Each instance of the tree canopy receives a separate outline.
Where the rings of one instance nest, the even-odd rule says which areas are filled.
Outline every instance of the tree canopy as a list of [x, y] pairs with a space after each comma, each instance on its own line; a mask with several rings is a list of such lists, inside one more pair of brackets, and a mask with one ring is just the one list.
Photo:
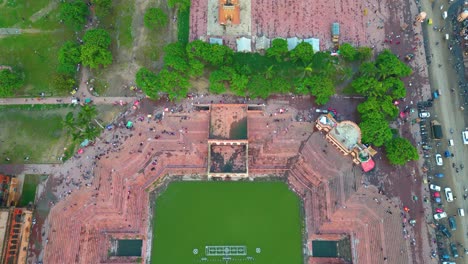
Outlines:
[[386, 155], [389, 160], [390, 164], [397, 165], [403, 165], [412, 160], [418, 160], [419, 158], [418, 152], [416, 148], [412, 145], [410, 141], [404, 138], [400, 137], [396, 137], [391, 140], [385, 144], [385, 149]]
[[278, 62], [282, 60], [282, 58], [286, 56], [288, 54], [288, 50], [287, 41], [284, 39], [276, 38], [278, 39], [274, 39], [271, 44], [271, 47], [266, 50], [266, 55], [269, 57], [274, 57]]
[[172, 8], [176, 7], [182, 10], [187, 10], [190, 6], [190, 0], [168, 0], [168, 6]]
[[387, 121], [384, 119], [367, 119], [362, 122], [359, 125], [362, 135], [362, 142], [374, 145], [378, 147], [383, 145], [393, 137], [392, 133]]
[[84, 105], [80, 110], [77, 117], [74, 116], [73, 112], [69, 112], [66, 116], [62, 122], [68, 133], [72, 135], [73, 139], [81, 142], [87, 139], [92, 141], [99, 136], [102, 130], [96, 123], [95, 119], [97, 115], [97, 111], [95, 107], [90, 105]]
[[315, 95], [315, 101], [318, 105], [322, 105], [326, 104], [329, 100], [335, 93], [335, 87], [333, 81], [329, 78], [324, 75], [315, 75], [310, 77], [305, 80], [305, 84], [308, 88], [310, 92], [314, 97]]
[[15, 90], [19, 89], [20, 88], [24, 85], [24, 75], [22, 71], [17, 70], [3, 69], [4, 70], [0, 70], [0, 95], [1, 97], [5, 97], [14, 95]]
[[397, 77], [399, 78], [409, 76], [412, 72], [411, 68], [406, 65], [406, 64], [399, 60], [397, 56], [390, 51], [391, 50], [386, 49], [379, 54], [376, 59], [375, 64], [378, 71], [381, 79], [389, 77]]
[[70, 41], [66, 41], [62, 46], [59, 51], [58, 54], [58, 59], [59, 63], [57, 69], [58, 72], [62, 74], [73, 75], [75, 74], [77, 64], [81, 62], [81, 51], [79, 45], [75, 42]]
[[166, 13], [160, 8], [150, 8], [145, 12], [144, 19], [144, 23], [147, 28], [154, 29], [162, 28], [168, 24], [168, 17]]
[[73, 30], [81, 30], [86, 22], [86, 19], [89, 14], [89, 10], [86, 4], [82, 1], [75, 0], [68, 2], [62, 2], [60, 9], [60, 19], [62, 19], [66, 25], [70, 26]]
[[292, 51], [291, 49], [290, 56], [291, 58], [294, 62], [299, 60], [306, 64], [310, 63], [312, 60], [314, 53], [312, 45], [306, 42], [300, 42]]
[[136, 79], [135, 81], [137, 85], [145, 94], [151, 98], [155, 99], [159, 98], [158, 93], [159, 92], [157, 89], [156, 84], [158, 80], [156, 74], [144, 67], [139, 69], [139, 70], [136, 74]]
[[81, 58], [83, 65], [88, 66], [91, 68], [98, 68], [101, 66], [105, 67], [111, 64], [113, 60], [112, 54], [109, 49], [110, 44], [111, 40], [110, 36], [108, 32], [102, 29], [94, 29], [86, 31], [86, 32], [83, 38], [84, 43], [81, 47]]
[[91, 2], [95, 7], [95, 9], [96, 15], [100, 16], [104, 16], [108, 14], [109, 14], [110, 10], [112, 6], [112, 0], [91, 0]]
[[355, 47], [348, 43], [344, 43], [340, 45], [339, 50], [341, 56], [344, 60], [349, 61], [354, 61], [358, 59], [358, 57], [359, 59], [357, 50]]
[[51, 83], [52, 86], [55, 90], [63, 92], [68, 92], [72, 90], [76, 83], [75, 79], [69, 75], [57, 73], [53, 75]]

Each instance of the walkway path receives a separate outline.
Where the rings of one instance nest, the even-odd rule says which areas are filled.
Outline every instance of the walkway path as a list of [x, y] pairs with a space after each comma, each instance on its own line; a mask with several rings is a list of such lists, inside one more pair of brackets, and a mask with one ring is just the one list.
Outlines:
[[[83, 68], [81, 72], [82, 72], [80, 84], [76, 96], [83, 99], [86, 98], [91, 98], [94, 104], [111, 104], [120, 103], [121, 100], [124, 103], [131, 103], [138, 99], [138, 97], [99, 97], [92, 95], [88, 89], [86, 82], [89, 78], [89, 71], [87, 68]], [[43, 98], [0, 98], [0, 105], [17, 105], [26, 104], [30, 105], [43, 104], [64, 104], [71, 103], [72, 97], [47, 97]]]

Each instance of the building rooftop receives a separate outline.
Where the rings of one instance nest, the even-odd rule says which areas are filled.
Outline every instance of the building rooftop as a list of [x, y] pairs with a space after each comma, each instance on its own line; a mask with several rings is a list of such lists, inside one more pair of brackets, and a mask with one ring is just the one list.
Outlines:
[[237, 0], [219, 0], [219, 24], [224, 25], [229, 24], [233, 24], [235, 25], [240, 24], [240, 12], [239, 1]]
[[331, 136], [338, 140], [348, 151], [352, 151], [356, 145], [360, 142], [361, 138], [361, 133], [360, 129], [354, 122], [348, 121], [343, 121], [339, 123], [330, 131]]

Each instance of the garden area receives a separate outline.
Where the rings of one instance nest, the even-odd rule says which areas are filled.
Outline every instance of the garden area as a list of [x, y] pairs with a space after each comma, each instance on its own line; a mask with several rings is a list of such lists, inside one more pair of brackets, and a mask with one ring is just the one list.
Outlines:
[[26, 207], [30, 203], [34, 203], [35, 199], [36, 191], [37, 187], [41, 181], [47, 179], [47, 175], [40, 175], [28, 174], [23, 177], [25, 178], [24, 179], [23, 186], [21, 194], [21, 198], [18, 204], [18, 206], [22, 207]]

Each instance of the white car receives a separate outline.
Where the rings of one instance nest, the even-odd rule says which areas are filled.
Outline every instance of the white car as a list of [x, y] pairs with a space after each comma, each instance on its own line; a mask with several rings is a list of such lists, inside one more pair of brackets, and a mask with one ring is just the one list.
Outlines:
[[440, 213], [434, 214], [434, 218], [435, 220], [439, 220], [447, 217], [447, 213], [445, 212]]
[[437, 185], [433, 184], [429, 184], [431, 185], [429, 186], [431, 190], [439, 192], [441, 191], [441, 187]]
[[463, 143], [466, 144], [468, 144], [468, 131], [463, 131], [462, 134]]
[[448, 202], [453, 202], [454, 198], [453, 200], [453, 194], [451, 188], [448, 188], [448, 187], [444, 189], [447, 201]]
[[437, 154], [435, 155], [436, 163], [438, 166], [443, 166], [443, 160], [441, 154]]
[[420, 118], [429, 118], [431, 116], [429, 112], [420, 112], [419, 115]]

